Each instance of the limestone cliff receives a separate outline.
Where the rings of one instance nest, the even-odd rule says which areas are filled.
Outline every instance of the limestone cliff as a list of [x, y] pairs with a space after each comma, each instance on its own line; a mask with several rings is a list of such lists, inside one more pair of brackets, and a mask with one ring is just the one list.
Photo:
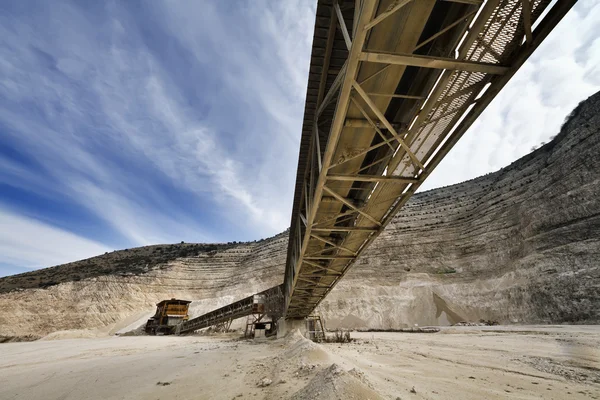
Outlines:
[[[493, 319], [503, 323], [598, 323], [600, 317], [600, 94], [596, 94], [576, 108], [555, 140], [499, 171], [464, 183], [416, 194], [319, 308], [331, 328], [341, 324], [351, 327], [394, 328], [410, 325], [448, 324], [463, 320]], [[151, 246], [114, 252], [82, 261], [0, 279], [0, 336], [44, 335], [55, 330], [96, 328], [133, 322], [151, 312], [156, 302], [171, 296], [193, 300], [192, 313], [196, 315], [282, 282], [287, 243], [287, 232], [271, 238], [257, 242], [214, 245], [184, 244]]]
[[322, 313], [335, 323], [344, 319], [346, 324], [388, 328], [406, 325], [452, 323], [462, 320], [492, 319], [504, 323], [600, 323], [600, 92], [577, 106], [554, 140], [500, 171], [463, 183], [418, 194], [414, 197], [366, 252], [353, 269], [321, 306]]

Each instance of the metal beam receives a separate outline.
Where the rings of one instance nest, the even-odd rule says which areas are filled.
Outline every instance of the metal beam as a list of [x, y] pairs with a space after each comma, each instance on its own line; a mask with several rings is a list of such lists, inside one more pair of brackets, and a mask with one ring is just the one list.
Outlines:
[[366, 218], [373, 222], [380, 227], [381, 223], [379, 221], [355, 206], [347, 199], [332, 190], [326, 186], [324, 184], [323, 189], [323, 190], [330, 194], [339, 201], [348, 207], [352, 209], [362, 215]]
[[[517, 49], [498, 45], [496, 37], [506, 30], [509, 42], [519, 45], [526, 34], [523, 25], [518, 26], [516, 35], [502, 27], [520, 17], [526, 19], [521, 1], [488, 0], [484, 3], [478, 0], [455, 0], [475, 6], [453, 8], [466, 14], [430, 36], [423, 35], [422, 31], [432, 11], [440, 18], [445, 17], [434, 6], [434, 0], [417, 0], [406, 8], [407, 18], [396, 14], [392, 20], [400, 22], [396, 28], [389, 20], [378, 26], [371, 19], [380, 0], [353, 0], [351, 5], [356, 6], [352, 41], [343, 72], [337, 76], [330, 91], [316, 107], [320, 112], [332, 110], [333, 102], [337, 101], [332, 121], [314, 120], [324, 130], [327, 123], [327, 145], [322, 156], [322, 168], [317, 170], [318, 161], [314, 152], [320, 133], [314, 130], [304, 178], [308, 177], [307, 200], [302, 192], [297, 194], [299, 211], [306, 219], [306, 229], [291, 232], [285, 288], [289, 316], [304, 316], [318, 305], [347, 272], [357, 258], [382, 231], [394, 215], [415, 192], [463, 131], [465, 121], [474, 121], [473, 110], [480, 112], [499, 83], [508, 81], [519, 61], [516, 54], [537, 46], [540, 28], [553, 25], [545, 18], [540, 25], [534, 19], [547, 4], [535, 0], [536, 12], [530, 12], [531, 23], [536, 22], [531, 41]], [[406, 65], [423, 67], [408, 93], [427, 99], [426, 104], [406, 104], [400, 121], [412, 121], [410, 132], [403, 131], [404, 127], [393, 126], [386, 117], [394, 111], [387, 107], [391, 99], [409, 96], [395, 93], [399, 81], [404, 78]], [[459, 54], [456, 58], [430, 57], [406, 53], [432, 43], [452, 29], [450, 47], [443, 49], [445, 54]], [[378, 16], [380, 23], [401, 1], [387, 0], [388, 8]], [[407, 185], [368, 184], [352, 186], [352, 182], [393, 182], [399, 182]], [[367, 65], [370, 57], [382, 57], [378, 62], [386, 66]], [[335, 51], [343, 50], [348, 41], [345, 36], [344, 43], [335, 40]], [[337, 17], [343, 9], [329, 3], [329, 10]], [[393, 143], [391, 150], [373, 151], [381, 146], [388, 146], [397, 140], [401, 147]], [[478, 37], [482, 38], [483, 47], [471, 50]], [[564, 7], [561, 0], [552, 9], [548, 15]], [[330, 242], [328, 232], [342, 232]], [[342, 246], [357, 256], [343, 256]], [[367, 38], [372, 52], [363, 53]], [[301, 227], [300, 216], [294, 216], [293, 223]], [[469, 20], [473, 14], [477, 16], [468, 30]], [[372, 147], [379, 134], [384, 140]], [[361, 86], [356, 81], [369, 81], [369, 86]], [[488, 83], [492, 83], [486, 93], [480, 91]], [[492, 63], [480, 61], [498, 57]], [[481, 93], [476, 105], [471, 102]], [[497, 17], [507, 14], [511, 20]], [[320, 255], [313, 253], [320, 248]], [[419, 43], [419, 37], [427, 38]]]
[[345, 247], [339, 245], [329, 240], [318, 235], [312, 234], [311, 232], [311, 236], [316, 239], [332, 246], [335, 248], [348, 252], [353, 255], [356, 256], [355, 252]]
[[417, 100], [423, 100], [426, 98], [423, 96], [417, 96], [409, 95], [395, 94], [375, 93], [366, 93], [370, 96], [376, 96], [394, 98], [410, 99]]
[[316, 271], [314, 272], [309, 274], [309, 273], [300, 274], [299, 277], [309, 278], [313, 277], [316, 278], [333, 277], [337, 277], [343, 275], [339, 272], [333, 273], [326, 273], [328, 272], [323, 273], [320, 271]]
[[351, 160], [361, 156], [371, 151], [387, 144], [391, 142], [397, 141], [396, 137], [392, 137], [367, 148], [360, 152], [352, 155], [351, 157], [346, 157], [336, 163], [335, 163], [330, 166], [330, 169], [334, 168]]
[[399, 135], [391, 124], [384, 115], [377, 107], [374, 102], [370, 99], [366, 93], [358, 83], [354, 80], [353, 85], [355, 90], [361, 97], [380, 121], [380, 122], [384, 124], [388, 130], [396, 139], [408, 154], [415, 165], [422, 169], [424, 168], [423, 164], [418, 159], [409, 147]]
[[[413, 53], [418, 49], [428, 43], [440, 36], [461, 23], [468, 21], [470, 17], [474, 16], [477, 12], [477, 9], [460, 18], [454, 22], [445, 27], [441, 30], [427, 39], [423, 41], [413, 48]], [[527, 0], [522, 0], [525, 1]]]
[[424, 56], [420, 56], [408, 54], [392, 54], [372, 52], [362, 52], [359, 60], [368, 62], [400, 65], [439, 69], [457, 70], [473, 72], [479, 72], [489, 74], [502, 75], [508, 71], [508, 67], [495, 64], [479, 62], [463, 61], [455, 59], [438, 57]]
[[[335, 33], [337, 22], [337, 17], [335, 13], [332, 13], [328, 33], [328, 38], [325, 50], [323, 69], [326, 72], [329, 68], [331, 55], [335, 38]], [[328, 74], [322, 74], [321, 76], [318, 95], [317, 100], [317, 108], [321, 105], [322, 100], [325, 93], [325, 88], [327, 80]], [[340, 72], [337, 70], [336, 74]]]
[[314, 228], [311, 230], [318, 232], [373, 232], [377, 231], [377, 228], [361, 227], [327, 227], [323, 228]]
[[416, 183], [420, 180], [418, 178], [395, 176], [371, 175], [328, 175], [328, 180], [335, 181], [347, 181], [354, 182], [352, 181], [371, 182], [384, 182], [408, 184], [411, 183]]
[[314, 262], [303, 260], [303, 264], [304, 263], [318, 269], [323, 270], [327, 272], [330, 272], [337, 273], [338, 271], [322, 266]]
[[[315, 284], [315, 282], [313, 281], [310, 287], [310, 289], [329, 289], [329, 285], [325, 285]], [[304, 279], [303, 282], [305, 281]], [[308, 281], [307, 283], [309, 283]]]
[[372, 128], [372, 124], [370, 124], [368, 120], [360, 119], [346, 119], [344, 126], [344, 127], [357, 128]]
[[328, 223], [337, 221], [339, 223], [338, 219], [342, 217], [351, 215], [352, 214], [359, 213], [355, 210], [350, 209], [342, 213], [335, 213], [335, 216], [326, 218], [326, 219], [315, 222], [316, 223], [312, 226], [314, 227], [318, 227], [321, 225], [328, 224]]
[[317, 157], [318, 169], [318, 173], [319, 171], [319, 174], [322, 169], [322, 162], [320, 146], [320, 137], [318, 128], [316, 124], [315, 123], [315, 127], [313, 135], [315, 139], [315, 149]]
[[[351, 96], [351, 101], [359, 110], [364, 117], [371, 126], [378, 134], [384, 142], [388, 139], [379, 128], [378, 126], [370, 117], [358, 102], [352, 97]], [[388, 145], [393, 153], [396, 149], [388, 142]]]
[[[373, 124], [372, 122], [366, 119], [347, 118], [345, 122], [344, 127], [357, 128], [373, 128]], [[385, 128], [385, 126], [379, 122], [374, 122], [375, 126], [378, 128]], [[400, 124], [392, 124], [392, 127], [393, 125], [395, 129], [400, 129]]]
[[[327, 172], [336, 149], [335, 146], [340, 136], [343, 126], [345, 118], [345, 114], [349, 105], [349, 96], [352, 89], [352, 83], [355, 79], [358, 70], [360, 53], [362, 52], [366, 38], [366, 32], [363, 27], [371, 20], [375, 10], [375, 0], [363, 0], [362, 7], [362, 12], [360, 13], [355, 36], [345, 64], [345, 71], [343, 71], [343, 80], [341, 84], [338, 103], [331, 126], [328, 143], [323, 158], [323, 168], [320, 173], [317, 182], [313, 198], [315, 206], [311, 209], [307, 218], [309, 222], [304, 235], [301, 240], [301, 245], [294, 268], [297, 269], [301, 264], [303, 255], [307, 248], [310, 240], [310, 232], [316, 216], [316, 212], [322, 195]], [[293, 294], [298, 270], [291, 271], [290, 282], [292, 282], [285, 287], [286, 309]]]
[[478, 5], [478, 6], [482, 4], [484, 0], [445, 0], [443, 1], [451, 2], [467, 4], [474, 5]]
[[386, 11], [382, 13], [365, 26], [365, 30], [369, 30], [375, 26], [407, 4], [413, 0], [396, 0], [395, 5], [391, 5]]
[[526, 38], [526, 42], [529, 46], [532, 40], [532, 34], [531, 11], [531, 4], [530, 0], [522, 0], [522, 8], [523, 24]]
[[334, 96], [342, 84], [345, 76], [346, 68], [347, 64], [345, 63], [340, 71], [336, 77], [329, 90], [325, 96], [317, 111], [315, 121], [316, 126], [316, 121], [325, 109], [333, 99]]
[[334, 2], [334, 8], [336, 13], [340, 28], [346, 44], [347, 49], [350, 50], [352, 46], [352, 42], [346, 26], [345, 21], [343, 15], [339, 6], [339, 2], [336, 0]]
[[[298, 276], [298, 280], [312, 284], [318, 283], [314, 280], [311, 280], [306, 278], [306, 275], [299, 274], [301, 275]], [[319, 276], [315, 276], [315, 277], [320, 278]]]

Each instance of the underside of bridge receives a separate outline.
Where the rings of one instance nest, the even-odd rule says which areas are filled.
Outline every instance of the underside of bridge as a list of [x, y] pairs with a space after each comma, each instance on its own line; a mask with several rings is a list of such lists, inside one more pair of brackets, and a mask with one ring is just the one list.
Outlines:
[[290, 320], [308, 317], [346, 273], [360, 255], [380, 233], [528, 58], [578, 0], [318, 0], [317, 11], [285, 273], [283, 284], [195, 318], [178, 327], [178, 333], [190, 332], [253, 313], [256, 298], [266, 298], [267, 312], [274, 322], [281, 315]]
[[460, 0], [318, 0], [315, 28], [284, 284], [285, 314], [288, 319], [307, 317], [344, 275], [356, 260], [418, 188], [507, 82], [574, 4], [575, 0]]

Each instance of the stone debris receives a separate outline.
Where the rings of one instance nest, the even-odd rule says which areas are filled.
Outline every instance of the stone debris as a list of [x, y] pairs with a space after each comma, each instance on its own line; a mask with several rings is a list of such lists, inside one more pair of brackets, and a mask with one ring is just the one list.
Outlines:
[[[527, 357], [524, 358], [513, 360], [522, 362], [531, 366], [537, 370], [547, 373], [560, 376], [570, 381], [585, 383], [592, 384], [590, 383], [600, 384], [600, 368], [594, 368], [593, 366], [581, 365], [570, 365], [553, 359], [542, 357]], [[586, 358], [590, 359], [597, 358], [596, 363], [600, 365], [599, 351], [592, 349], [586, 349]], [[531, 382], [534, 384], [539, 384], [536, 382]]]
[[271, 385], [272, 384], [272, 380], [267, 378], [262, 378], [257, 384], [257, 386], [262, 387], [266, 387]]
[[348, 399], [361, 400], [383, 400], [383, 397], [362, 381], [367, 379], [363, 376], [363, 380], [358, 378], [356, 372], [352, 373], [347, 372], [339, 365], [335, 363], [317, 373], [313, 379], [303, 388], [291, 396], [290, 400], [310, 400], [319, 398], [326, 399], [335, 399], [344, 400]]

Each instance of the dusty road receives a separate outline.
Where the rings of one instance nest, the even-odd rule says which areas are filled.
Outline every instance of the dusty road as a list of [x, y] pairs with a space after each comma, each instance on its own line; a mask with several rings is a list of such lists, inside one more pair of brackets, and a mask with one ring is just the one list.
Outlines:
[[284, 398], [307, 399], [315, 398], [366, 399], [600, 399], [600, 326], [528, 327], [447, 328], [436, 334], [382, 333], [354, 333], [355, 343], [317, 345], [293, 334], [285, 339], [256, 342], [241, 341], [228, 336], [158, 337], [115, 337], [0, 344], [0, 399], [74, 399], [273, 399]]

